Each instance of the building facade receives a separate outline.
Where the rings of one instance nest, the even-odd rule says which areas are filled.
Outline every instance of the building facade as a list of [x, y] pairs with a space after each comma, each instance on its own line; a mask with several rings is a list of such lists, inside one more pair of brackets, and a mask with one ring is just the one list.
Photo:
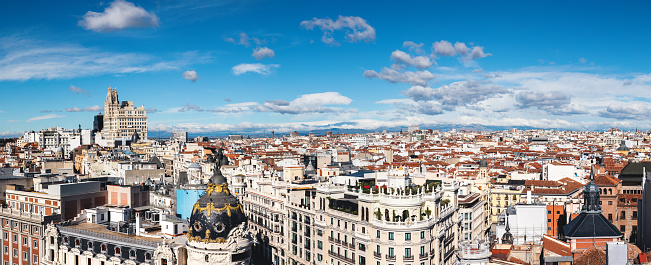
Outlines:
[[135, 107], [132, 101], [119, 101], [117, 90], [116, 88], [109, 88], [107, 94], [106, 100], [104, 105], [103, 126], [102, 132], [109, 145], [112, 146], [116, 139], [121, 138], [131, 138], [136, 132], [140, 139], [148, 139], [147, 120], [146, 110], [143, 106]]

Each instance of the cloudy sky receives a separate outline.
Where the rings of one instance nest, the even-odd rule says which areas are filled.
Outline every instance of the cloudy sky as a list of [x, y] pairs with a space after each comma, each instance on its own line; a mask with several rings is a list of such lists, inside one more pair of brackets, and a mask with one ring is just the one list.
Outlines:
[[508, 2], [466, 1], [461, 5], [453, 1], [243, 1], [142, 0], [90, 1], [0, 1], [0, 88], [3, 100], [0, 106], [0, 136], [11, 136], [23, 131], [58, 126], [92, 128], [92, 116], [102, 111], [108, 86], [117, 87], [120, 99], [147, 107], [150, 130], [185, 130], [196, 133], [233, 131], [294, 130], [303, 131], [335, 127], [368, 129], [426, 124], [469, 124], [595, 130], [612, 127], [650, 130], [651, 62], [651, 35], [645, 31], [650, 25], [647, 3], [621, 4], [610, 1], [516, 1]]

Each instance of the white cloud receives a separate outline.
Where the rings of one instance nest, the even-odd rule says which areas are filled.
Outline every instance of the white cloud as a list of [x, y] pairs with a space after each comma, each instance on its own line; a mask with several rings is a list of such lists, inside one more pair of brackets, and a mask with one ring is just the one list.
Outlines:
[[65, 115], [52, 114], [49, 114], [45, 115], [33, 117], [27, 120], [27, 122], [29, 122], [41, 120], [47, 119], [58, 118], [65, 117]]
[[508, 90], [500, 86], [492, 84], [488, 84], [472, 80], [453, 82], [449, 85], [445, 85], [435, 89], [430, 87], [416, 86], [412, 87], [408, 90], [402, 92], [416, 102], [422, 102], [435, 101], [439, 103], [441, 109], [451, 111], [459, 107], [463, 107], [476, 104], [481, 101], [509, 93]]
[[516, 95], [516, 106], [522, 109], [532, 107], [546, 111], [551, 114], [556, 115], [586, 114], [587, 112], [584, 108], [571, 104], [571, 97], [570, 95], [560, 91], [548, 91], [544, 92], [538, 91], [522, 91]]
[[267, 75], [271, 74], [272, 70], [275, 68], [281, 67], [277, 64], [271, 64], [267, 65], [259, 63], [252, 64], [248, 64], [244, 63], [234, 66], [232, 69], [234, 74], [236, 75], [240, 75], [249, 72], [257, 73], [263, 75]]
[[263, 104], [264, 110], [283, 114], [323, 113], [336, 113], [340, 112], [351, 111], [338, 108], [326, 107], [328, 105], [349, 105], [353, 100], [344, 96], [337, 92], [325, 92], [323, 93], [305, 94], [291, 101], [277, 100], [267, 101]]
[[379, 73], [373, 70], [366, 70], [363, 74], [364, 77], [369, 78], [376, 78], [394, 83], [408, 83], [414, 85], [426, 86], [429, 81], [435, 78], [435, 75], [430, 72], [426, 70], [413, 72], [411, 71], [406, 71], [402, 72], [395, 69], [385, 68]]
[[117, 0], [113, 2], [101, 13], [89, 11], [85, 14], [82, 20], [77, 23], [86, 29], [101, 32], [107, 32], [129, 28], [137, 28], [152, 27], [154, 28], [159, 26], [159, 18], [153, 13], [147, 11], [141, 7], [136, 6], [132, 3], [121, 0]]
[[605, 118], [622, 119], [650, 120], [651, 114], [651, 110], [648, 104], [634, 103], [623, 103], [619, 104], [611, 104], [604, 110], [599, 111], [598, 115]]
[[422, 48], [424, 44], [422, 43], [417, 44], [417, 43], [410, 41], [407, 41], [403, 42], [403, 47], [405, 47], [409, 49], [411, 51], [416, 53], [417, 54], [422, 54], [425, 52]]
[[0, 38], [0, 54], [4, 55], [0, 60], [0, 81], [10, 80], [15, 81], [23, 81], [33, 79], [53, 79], [70, 78], [108, 74], [114, 74], [137, 73], [177, 69], [190, 63], [197, 63], [209, 61], [209, 56], [191, 52], [175, 55], [176, 59], [165, 61], [159, 58], [145, 54], [131, 53], [116, 53], [64, 43], [49, 43], [22, 37], [11, 36]]
[[587, 61], [588, 60], [584, 58], [580, 58], [578, 59], [581, 64], [585, 64]]
[[487, 57], [488, 56], [493, 55], [489, 53], [484, 53], [484, 48], [480, 46], [475, 46], [471, 49], [473, 50], [464, 58], [468, 60], [473, 60]]
[[189, 103], [187, 103], [187, 104], [179, 109], [178, 108], [178, 112], [199, 111], [200, 112], [204, 111], [204, 109], [196, 105]]
[[433, 57], [442, 56], [455, 56], [459, 55], [466, 65], [469, 65], [470, 62], [476, 59], [484, 58], [493, 54], [483, 52], [485, 47], [479, 46], [474, 46], [470, 48], [464, 43], [460, 42], [456, 42], [453, 46], [451, 42], [443, 40], [433, 43], [432, 48], [433, 52], [432, 55]]
[[248, 102], [228, 104], [224, 106], [213, 109], [205, 109], [189, 103], [182, 107], [171, 109], [165, 112], [184, 112], [191, 111], [219, 113], [263, 112], [270, 112], [284, 114], [297, 114], [320, 113], [333, 113], [356, 112], [356, 110], [336, 108], [328, 106], [337, 105], [349, 105], [353, 100], [344, 96], [337, 92], [322, 92], [324, 93], [305, 94], [291, 101], [281, 100], [268, 100], [261, 104], [256, 102]]
[[[251, 39], [246, 33], [242, 32], [239, 35], [239, 41], [237, 41], [233, 38], [232, 37], [228, 37], [224, 38], [225, 41], [233, 43], [238, 45], [242, 45], [247, 47], [250, 45], [250, 41]], [[256, 43], [260, 43], [260, 42], [257, 38], [253, 38]]]
[[435, 54], [443, 56], [452, 56], [456, 55], [456, 50], [453, 45], [449, 42], [444, 40], [441, 40], [441, 41], [433, 43], [432, 49], [433, 49]]
[[93, 105], [95, 106], [80, 108], [76, 107], [70, 108], [66, 108], [66, 112], [80, 112], [84, 111], [89, 112], [98, 112], [104, 110], [102, 109], [104, 108], [97, 105]]
[[254, 57], [258, 60], [261, 60], [265, 58], [272, 58], [275, 56], [275, 52], [273, 50], [266, 47], [259, 47], [255, 49], [252, 55]]
[[193, 82], [194, 82], [199, 79], [199, 77], [195, 70], [191, 70], [193, 71], [186, 71], [182, 74], [184, 79], [189, 80]]
[[222, 107], [210, 110], [208, 111], [215, 113], [237, 113], [253, 111], [260, 111], [260, 104], [256, 102], [241, 102], [243, 103], [238, 103], [228, 104]]
[[78, 87], [76, 87], [73, 85], [72, 84], [69, 88], [69, 91], [73, 92], [77, 94], [84, 94], [90, 97], [90, 94], [88, 90], [85, 90]]
[[146, 111], [147, 114], [155, 113], [158, 112], [157, 108], [153, 107], [149, 108], [147, 108]]
[[311, 30], [316, 27], [320, 28], [324, 33], [322, 40], [325, 43], [332, 45], [339, 45], [332, 35], [337, 30], [344, 30], [346, 35], [346, 39], [350, 42], [364, 41], [368, 42], [375, 41], [375, 29], [368, 24], [363, 18], [351, 16], [343, 17], [345, 16], [339, 16], [337, 20], [334, 21], [329, 18], [314, 18], [311, 20], [302, 21], [300, 25], [309, 30]]
[[404, 52], [399, 50], [395, 50], [391, 55], [391, 59], [395, 61], [396, 64], [404, 64], [408, 66], [412, 66], [420, 69], [424, 69], [432, 67], [432, 61], [428, 57], [424, 56], [420, 56], [412, 57], [408, 54]]

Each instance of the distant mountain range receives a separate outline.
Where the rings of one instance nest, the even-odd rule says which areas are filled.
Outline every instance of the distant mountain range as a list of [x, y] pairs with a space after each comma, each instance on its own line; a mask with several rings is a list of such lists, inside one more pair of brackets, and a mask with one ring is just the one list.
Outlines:
[[[490, 126], [475, 124], [468, 125], [450, 124], [437, 124], [435, 125], [425, 125], [419, 126], [421, 130], [429, 129], [443, 131], [449, 131], [454, 129], [458, 130], [475, 131], [501, 131], [513, 129], [524, 130], [541, 129], [527, 126]], [[373, 130], [361, 129], [346, 129], [334, 127], [334, 128], [305, 131], [297, 131], [302, 135], [313, 133], [318, 136], [324, 135], [328, 132], [335, 134], [362, 134], [386, 131], [391, 132], [407, 131], [408, 127], [381, 127]], [[223, 138], [235, 134], [242, 134], [245, 138], [249, 136], [253, 138], [268, 137], [272, 136], [271, 130], [267, 130], [265, 133], [255, 132], [236, 132], [238, 131], [226, 132], [222, 131], [218, 132], [194, 133], [188, 133], [188, 137], [192, 138], [200, 136], [215, 138]], [[149, 130], [149, 138], [168, 138], [172, 137], [172, 132], [168, 131], [155, 131]], [[274, 133], [277, 138], [284, 135], [289, 135], [289, 132], [284, 132], [282, 133]], [[554, 130], [563, 130], [561, 127]]]

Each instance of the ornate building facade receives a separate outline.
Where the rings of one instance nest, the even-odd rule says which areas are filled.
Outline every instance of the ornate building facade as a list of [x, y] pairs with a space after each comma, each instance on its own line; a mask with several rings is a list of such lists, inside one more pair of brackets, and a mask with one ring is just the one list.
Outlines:
[[112, 145], [115, 140], [119, 138], [130, 138], [136, 133], [140, 139], [148, 139], [147, 120], [146, 110], [143, 106], [135, 107], [132, 101], [119, 101], [117, 90], [116, 88], [109, 88], [107, 94], [106, 100], [104, 105], [103, 126], [102, 132], [108, 143]]

